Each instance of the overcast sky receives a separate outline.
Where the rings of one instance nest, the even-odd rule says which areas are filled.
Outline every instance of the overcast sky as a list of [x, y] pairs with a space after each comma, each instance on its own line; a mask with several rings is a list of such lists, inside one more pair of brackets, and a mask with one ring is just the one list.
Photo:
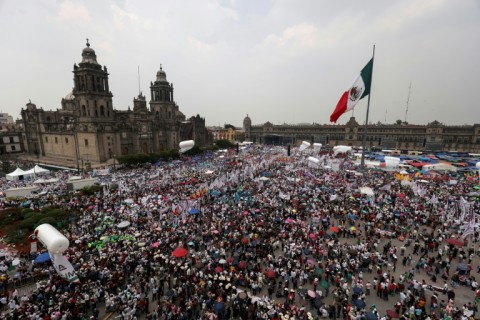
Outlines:
[[[423, 124], [436, 120], [448, 124], [465, 124], [480, 123], [479, 84], [477, 78], [480, 74], [480, 0], [329, 1], [310, 0], [224, 0], [102, 1], [98, 0], [34, 1], [0, 0], [0, 40], [1, 44], [0, 109], [18, 119], [21, 110], [29, 100], [47, 110], [60, 108], [60, 100], [72, 90], [73, 64], [81, 61], [81, 53], [88, 37], [99, 63], [108, 67], [114, 108], [125, 111], [138, 93], [137, 67], [140, 67], [140, 87], [149, 99], [149, 86], [161, 64], [175, 90], [175, 100], [186, 117], [198, 114], [206, 118], [207, 125], [221, 125], [228, 123], [240, 126], [247, 113], [254, 123], [326, 123], [338, 100], [371, 57], [374, 43], [376, 47], [371, 96], [370, 117], [371, 122], [404, 120], [410, 82], [411, 89], [407, 122]], [[367, 99], [362, 99], [355, 109], [356, 120], [364, 123]], [[338, 123], [342, 124], [349, 120], [351, 113], [341, 116]]]

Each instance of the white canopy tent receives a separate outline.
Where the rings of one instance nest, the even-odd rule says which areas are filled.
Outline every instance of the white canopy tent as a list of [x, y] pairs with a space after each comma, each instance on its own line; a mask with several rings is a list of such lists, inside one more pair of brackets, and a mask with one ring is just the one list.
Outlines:
[[26, 174], [34, 175], [39, 174], [45, 174], [50, 172], [50, 170], [45, 169], [37, 165], [35, 165], [35, 167], [29, 170], [25, 171]]
[[10, 173], [6, 174], [6, 179], [11, 181], [15, 181], [25, 179], [23, 178], [28, 178], [32, 175], [27, 172], [17, 167], [16, 170]]

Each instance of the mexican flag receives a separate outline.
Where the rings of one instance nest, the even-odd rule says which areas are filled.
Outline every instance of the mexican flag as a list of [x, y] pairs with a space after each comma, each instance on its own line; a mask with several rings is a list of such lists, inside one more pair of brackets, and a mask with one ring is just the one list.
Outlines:
[[358, 101], [367, 96], [370, 92], [373, 66], [373, 57], [361, 71], [357, 77], [353, 84], [348, 90], [343, 93], [335, 109], [329, 118], [331, 122], [335, 123], [341, 115], [348, 111], [350, 111], [354, 108]]

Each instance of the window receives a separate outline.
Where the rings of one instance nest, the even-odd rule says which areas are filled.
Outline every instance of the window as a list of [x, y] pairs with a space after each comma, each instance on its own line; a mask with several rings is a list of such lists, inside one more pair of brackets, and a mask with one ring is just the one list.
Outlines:
[[65, 143], [68, 144], [69, 140], [68, 142], [68, 138], [65, 138]]
[[48, 137], [45, 137], [45, 142], [48, 143]]
[[11, 147], [11, 151], [16, 151], [16, 148], [13, 144]]
[[88, 139], [85, 139], [84, 142], [85, 146], [88, 146]]
[[58, 139], [59, 138], [55, 137], [55, 143], [58, 143]]
[[14, 137], [9, 137], [9, 139], [10, 143], [14, 143]]

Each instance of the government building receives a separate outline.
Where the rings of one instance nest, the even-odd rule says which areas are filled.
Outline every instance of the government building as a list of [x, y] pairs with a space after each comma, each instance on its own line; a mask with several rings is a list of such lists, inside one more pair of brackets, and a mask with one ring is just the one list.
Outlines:
[[21, 110], [22, 144], [25, 152], [32, 155], [68, 160], [78, 167], [79, 160], [102, 163], [119, 156], [144, 153], [154, 153], [178, 148], [179, 141], [194, 140], [197, 146], [204, 146], [213, 142], [205, 126], [205, 119], [197, 115], [187, 119], [175, 102], [173, 85], [167, 81], [166, 73], [160, 68], [154, 81], [150, 82], [150, 94], [148, 106], [146, 97], [140, 93], [133, 101], [133, 110], [118, 110], [114, 108], [110, 87], [107, 67], [98, 64], [96, 54], [88, 42], [83, 50], [81, 62], [73, 65], [73, 90], [61, 100], [61, 108], [54, 111], [46, 111], [30, 102]]
[[288, 145], [299, 145], [303, 141], [321, 143], [325, 146], [345, 145], [355, 147], [361, 147], [365, 130], [367, 130], [367, 148], [373, 148], [424, 151], [454, 151], [474, 153], [480, 153], [480, 124], [468, 125], [447, 125], [434, 121], [426, 125], [417, 125], [400, 122], [393, 124], [379, 124], [360, 125], [353, 116], [345, 125], [328, 125], [312, 124], [292, 125], [288, 124], [276, 125], [269, 122], [259, 125], [252, 125], [252, 119], [247, 115], [243, 121], [243, 129], [245, 136], [245, 140], [263, 144]]

